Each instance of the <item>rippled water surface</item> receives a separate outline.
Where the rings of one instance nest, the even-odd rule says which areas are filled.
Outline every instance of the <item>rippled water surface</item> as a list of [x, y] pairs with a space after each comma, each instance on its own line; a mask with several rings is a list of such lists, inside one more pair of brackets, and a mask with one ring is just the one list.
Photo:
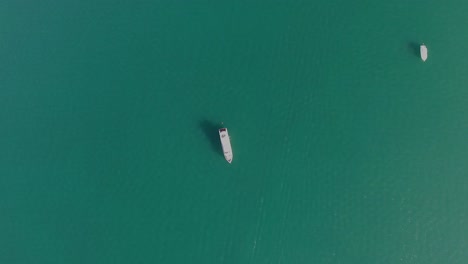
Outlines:
[[[283, 1], [76, 1], [72, 3], [46, 0], [0, 3], [0, 262], [5, 263], [292, 263], [466, 263], [468, 242], [468, 65], [462, 43], [468, 43], [467, 4], [455, 0], [441, 1]], [[222, 121], [229, 130], [234, 154], [232, 165], [223, 159], [217, 131]], [[430, 56], [424, 64], [419, 57], [419, 44], [425, 42]]]

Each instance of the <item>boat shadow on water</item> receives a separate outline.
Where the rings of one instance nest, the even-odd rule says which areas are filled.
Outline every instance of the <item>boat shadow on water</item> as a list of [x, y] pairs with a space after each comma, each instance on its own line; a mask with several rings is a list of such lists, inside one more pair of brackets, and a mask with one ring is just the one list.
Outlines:
[[199, 124], [200, 128], [203, 132], [213, 151], [218, 154], [222, 156], [223, 156], [222, 146], [221, 146], [218, 129], [221, 127], [207, 120], [203, 120], [199, 122]]
[[409, 42], [407, 45], [408, 49], [414, 56], [419, 57], [420, 57], [420, 46], [421, 44], [414, 42]]

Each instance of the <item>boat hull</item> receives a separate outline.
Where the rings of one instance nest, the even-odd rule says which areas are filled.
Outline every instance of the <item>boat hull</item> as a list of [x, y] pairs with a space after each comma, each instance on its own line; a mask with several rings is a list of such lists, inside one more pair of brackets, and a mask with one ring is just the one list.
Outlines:
[[219, 134], [221, 142], [224, 155], [225, 159], [230, 163], [232, 162], [233, 158], [233, 154], [229, 136], [227, 128], [220, 128], [219, 130]]
[[421, 59], [424, 61], [426, 61], [428, 57], [428, 52], [427, 48], [423, 43], [420, 47], [420, 51]]

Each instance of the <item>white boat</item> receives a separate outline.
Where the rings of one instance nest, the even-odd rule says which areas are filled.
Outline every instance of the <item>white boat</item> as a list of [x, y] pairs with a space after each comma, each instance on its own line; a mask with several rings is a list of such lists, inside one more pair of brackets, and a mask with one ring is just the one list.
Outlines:
[[219, 131], [220, 138], [224, 155], [225, 159], [230, 163], [231, 163], [233, 158], [233, 154], [231, 146], [230, 139], [227, 128], [220, 128]]
[[422, 59], [424, 61], [426, 61], [428, 57], [428, 51], [426, 45], [422, 44], [420, 47], [421, 60]]

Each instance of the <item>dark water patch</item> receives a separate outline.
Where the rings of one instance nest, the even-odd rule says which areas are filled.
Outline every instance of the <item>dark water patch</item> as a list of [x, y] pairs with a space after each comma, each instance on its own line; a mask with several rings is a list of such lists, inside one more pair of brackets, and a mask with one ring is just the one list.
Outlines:
[[415, 42], [409, 42], [407, 45], [408, 49], [414, 56], [419, 57], [420, 57], [420, 44]]
[[199, 125], [205, 136], [207, 141], [208, 141], [211, 146], [212, 150], [222, 156], [223, 156], [223, 153], [219, 137], [218, 128], [219, 130], [220, 126], [210, 121], [206, 120], [199, 121]]

